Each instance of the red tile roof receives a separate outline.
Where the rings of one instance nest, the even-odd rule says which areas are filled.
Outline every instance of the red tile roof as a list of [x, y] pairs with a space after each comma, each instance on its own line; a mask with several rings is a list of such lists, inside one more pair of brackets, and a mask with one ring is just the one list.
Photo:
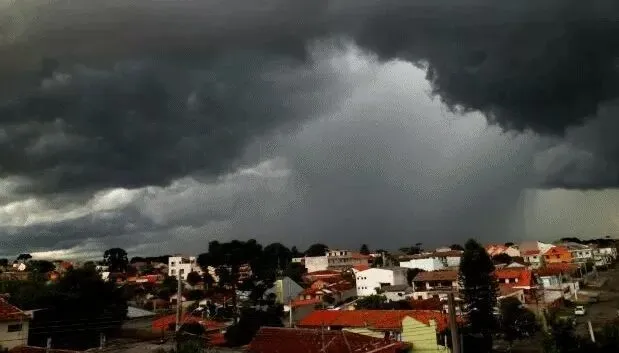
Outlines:
[[458, 280], [458, 271], [448, 270], [443, 270], [441, 271], [429, 271], [421, 272], [415, 276], [414, 281], [418, 282], [433, 281], [454, 281]]
[[365, 255], [358, 253], [352, 253], [351, 256], [354, 259], [368, 259], [372, 256], [366, 255]]
[[249, 345], [248, 350], [249, 353], [288, 353], [292, 352], [313, 353], [346, 353], [351, 352], [362, 353], [366, 352], [379, 353], [394, 353], [398, 352], [407, 345], [401, 342], [395, 342], [349, 332], [341, 331], [315, 330], [290, 328], [261, 327]]
[[353, 270], [354, 269], [358, 271], [364, 271], [370, 268], [370, 266], [366, 264], [361, 264], [353, 266]]
[[540, 276], [556, 276], [562, 274], [570, 274], [575, 273], [578, 269], [578, 265], [574, 264], [566, 263], [551, 263], [542, 268], [536, 270], [535, 272]]
[[292, 307], [294, 308], [302, 306], [311, 305], [315, 305], [322, 302], [322, 300], [320, 299], [315, 298], [311, 299], [303, 300], [297, 299], [299, 300], [293, 300], [291, 303]]
[[538, 255], [540, 254], [540, 250], [534, 249], [536, 250], [526, 250], [521, 252], [522, 255], [525, 256]]
[[439, 312], [427, 310], [357, 310], [331, 311], [319, 310], [311, 313], [298, 323], [298, 327], [308, 327], [315, 328], [325, 326], [356, 327], [368, 327], [377, 330], [400, 330], [402, 321], [407, 316], [428, 325], [432, 319], [436, 322], [438, 331], [442, 331], [448, 327], [448, 319], [446, 315]]
[[507, 279], [516, 279], [519, 281], [516, 283], [511, 283], [515, 286], [530, 286], [534, 285], [533, 280], [532, 272], [530, 269], [521, 267], [516, 267], [514, 268], [506, 268], [498, 269], [494, 272], [496, 276], [499, 281], [503, 281]]
[[441, 311], [444, 307], [445, 303], [443, 302], [438, 298], [427, 298], [429, 299], [421, 300], [417, 300], [413, 299], [409, 301], [410, 305], [411, 305], [412, 309], [419, 310], [436, 310]]
[[[207, 329], [221, 329], [227, 326], [223, 323], [219, 322], [200, 318], [200, 317], [189, 315], [191, 314], [185, 314], [182, 319], [182, 323], [198, 323], [202, 325]], [[156, 332], [163, 330], [167, 330], [171, 324], [175, 324], [176, 320], [176, 315], [172, 314], [173, 315], [167, 315], [154, 320], [153, 319], [152, 326], [152, 330]]]
[[0, 321], [6, 322], [7, 321], [17, 321], [27, 319], [30, 317], [28, 315], [18, 308], [8, 303], [4, 298], [0, 298]]
[[304, 275], [309, 276], [334, 276], [341, 275], [341, 271], [329, 270], [319, 270], [321, 271], [316, 271], [307, 273]]

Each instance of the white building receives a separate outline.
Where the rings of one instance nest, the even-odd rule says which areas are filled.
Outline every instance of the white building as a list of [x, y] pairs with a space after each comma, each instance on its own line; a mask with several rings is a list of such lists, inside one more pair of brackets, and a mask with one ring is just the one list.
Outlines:
[[346, 270], [358, 265], [368, 265], [370, 256], [364, 255], [347, 250], [329, 250], [325, 256], [305, 257], [304, 259], [304, 263], [308, 273], [327, 270]]
[[593, 249], [589, 246], [577, 243], [570, 242], [566, 242], [561, 245], [567, 248], [570, 252], [572, 258], [572, 262], [579, 264], [586, 263], [589, 261], [593, 261]]
[[413, 295], [414, 299], [421, 300], [432, 298], [447, 299], [447, 291], [457, 290], [459, 289], [458, 278], [458, 271], [452, 270], [443, 270], [445, 271], [421, 272], [413, 279], [413, 287], [414, 291]]
[[187, 275], [191, 272], [196, 272], [201, 275], [204, 273], [197, 263], [196, 257], [171, 256], [168, 261], [168, 275], [176, 277], [180, 275], [183, 280], [187, 280]]
[[402, 267], [413, 269], [415, 268], [424, 270], [425, 271], [435, 271], [443, 269], [446, 267], [446, 263], [445, 263], [438, 258], [434, 257], [423, 257], [419, 258], [413, 258], [409, 260], [405, 261], [400, 261], [399, 265]]
[[436, 271], [445, 269], [448, 267], [459, 267], [460, 261], [462, 255], [462, 251], [452, 250], [447, 251], [435, 251], [435, 252], [399, 257], [401, 258], [400, 267], [423, 269], [425, 271]]
[[590, 245], [592, 249], [593, 257], [596, 266], [606, 266], [614, 262], [617, 258], [617, 250], [615, 247], [605, 246], [601, 246], [594, 244]]
[[29, 324], [30, 316], [23, 311], [8, 303], [4, 298], [0, 298], [0, 344], [3, 349], [11, 349], [18, 346], [23, 346], [27, 345], [28, 340]]
[[407, 268], [399, 267], [391, 267], [389, 268], [372, 268], [362, 271], [356, 272], [356, 278], [357, 296], [368, 296], [377, 294], [376, 288], [381, 288], [386, 286], [403, 285], [407, 284]]
[[383, 292], [382, 295], [384, 295], [388, 301], [395, 301], [395, 302], [408, 299], [413, 297], [413, 292], [414, 294], [413, 288], [405, 284], [401, 285], [387, 286], [382, 288]]

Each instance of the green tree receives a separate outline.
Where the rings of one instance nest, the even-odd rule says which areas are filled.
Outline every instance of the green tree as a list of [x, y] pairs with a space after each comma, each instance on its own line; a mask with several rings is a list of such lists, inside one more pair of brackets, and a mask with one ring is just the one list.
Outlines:
[[[55, 347], [80, 350], [97, 346], [100, 332], [110, 334], [118, 330], [126, 316], [127, 308], [126, 301], [121, 290], [117, 289], [114, 284], [103, 282], [97, 272], [83, 269], [78, 269], [68, 272], [56, 284], [50, 285], [32, 283], [20, 286], [17, 293], [11, 296], [12, 303], [24, 310], [38, 309], [45, 308], [37, 312], [30, 324], [29, 344], [43, 346], [48, 337], [52, 337]], [[79, 327], [79, 334], [74, 333]]]
[[407, 281], [408, 285], [412, 285], [412, 283], [413, 279], [421, 272], [425, 272], [423, 271], [425, 270], [417, 268], [407, 269]]
[[8, 259], [4, 258], [0, 259], [0, 266], [3, 267], [7, 267], [9, 263]]
[[506, 341], [508, 341], [511, 346], [515, 340], [533, 336], [538, 329], [535, 314], [529, 310], [527, 310], [517, 298], [509, 297], [502, 300], [500, 304], [500, 328]]
[[178, 291], [178, 281], [176, 277], [171, 276], [167, 276], [163, 281], [160, 288], [159, 292], [159, 296], [165, 299], [174, 294]]
[[461, 289], [460, 294], [465, 303], [465, 310], [470, 331], [475, 336], [480, 337], [479, 346], [475, 348], [480, 352], [490, 352], [492, 347], [492, 334], [496, 327], [496, 320], [493, 314], [493, 311], [497, 303], [497, 295], [498, 285], [494, 272], [495, 268], [489, 256], [483, 247], [472, 238], [465, 244], [465, 248], [460, 265], [459, 280]]
[[31, 255], [26, 253], [27, 254], [22, 254], [18, 255], [17, 260], [18, 261], [27, 261], [31, 259], [32, 259], [32, 257]]
[[87, 261], [83, 263], [82, 267], [83, 269], [92, 270], [92, 271], [96, 270], [96, 263], [93, 261]]
[[44, 274], [49, 272], [55, 270], [55, 266], [52, 262], [45, 260], [33, 260], [29, 262], [28, 266], [31, 271], [41, 274]]
[[369, 255], [370, 253], [370, 252], [369, 248], [367, 244], [362, 244], [360, 249], [360, 253], [363, 255]]
[[[262, 254], [262, 246], [252, 239], [245, 242], [236, 240], [226, 243], [220, 243], [217, 241], [210, 242], [208, 252], [199, 255], [197, 260], [199, 265], [205, 270], [210, 266], [214, 267], [219, 278], [219, 285], [229, 287], [235, 292], [239, 281], [240, 266], [250, 264], [252, 271], [256, 271], [261, 266], [259, 262], [263, 259]], [[234, 321], [237, 322], [236, 307], [237, 309], [236, 296], [232, 297], [234, 312]]]
[[307, 270], [303, 264], [299, 263], [289, 263], [285, 270], [284, 271], [284, 276], [286, 276], [298, 283], [300, 283], [303, 281], [302, 277], [307, 271]]
[[205, 287], [205, 289], [209, 289], [215, 284], [215, 280], [214, 279], [208, 271], [204, 271], [203, 276], [203, 280]]
[[510, 264], [512, 261], [512, 257], [505, 253], [501, 253], [501, 254], [494, 255], [492, 258], [492, 261], [496, 264]]
[[233, 346], [240, 346], [248, 344], [253, 338], [260, 328], [264, 326], [275, 327], [283, 327], [282, 317], [283, 315], [283, 307], [280, 305], [273, 305], [264, 310], [250, 308], [244, 309], [238, 322], [238, 323], [228, 328], [225, 334], [225, 338], [228, 343]]
[[450, 246], [451, 251], [452, 250], [455, 250], [464, 251], [464, 248], [459, 244], [455, 244], [455, 243]]
[[386, 297], [384, 295], [380, 295], [376, 294], [378, 295], [374, 295], [366, 296], [361, 298], [355, 302], [355, 308], [359, 310], [359, 309], [372, 310], [378, 310], [383, 309], [387, 301]]
[[294, 246], [289, 250], [291, 250], [291, 254], [293, 258], [303, 257], [303, 253], [300, 252], [296, 246]]
[[112, 248], [105, 251], [103, 257], [103, 261], [105, 265], [109, 266], [109, 272], [125, 272], [127, 269], [129, 263], [127, 253], [124, 249], [118, 248]]
[[325, 244], [317, 243], [318, 244], [313, 244], [305, 251], [305, 255], [311, 257], [320, 256], [324, 256], [328, 250], [328, 248]]
[[187, 283], [193, 286], [197, 285], [198, 283], [202, 281], [202, 278], [197, 272], [193, 271], [187, 274], [187, 280], [186, 278]]

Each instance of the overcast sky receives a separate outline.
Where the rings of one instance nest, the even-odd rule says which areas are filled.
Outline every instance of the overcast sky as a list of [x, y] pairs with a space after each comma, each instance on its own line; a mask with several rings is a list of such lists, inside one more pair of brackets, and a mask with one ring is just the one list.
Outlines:
[[473, 237], [485, 242], [619, 234], [617, 183], [619, 179], [616, 117], [618, 33], [614, 22], [587, 28], [603, 14], [617, 14], [614, 2], [598, 1], [596, 9], [584, 11], [576, 1], [553, 2], [543, 9], [526, 0], [521, 5], [490, 5], [484, 0], [471, 0], [459, 7], [419, 0], [413, 5], [395, 0], [383, 2], [363, 1], [365, 8], [346, 0], [312, 4], [272, 0], [256, 8], [223, 3], [131, 0], [133, 8], [123, 2], [59, 1], [43, 6], [40, 0], [19, 2], [0, 0], [0, 81], [8, 83], [0, 88], [0, 257], [29, 251], [39, 257], [99, 257], [107, 247], [123, 247], [132, 255], [206, 252], [208, 241], [255, 238], [262, 243], [279, 242], [304, 248], [315, 242], [356, 249], [364, 242], [375, 248], [394, 248], [421, 242], [428, 247], [446, 245]]

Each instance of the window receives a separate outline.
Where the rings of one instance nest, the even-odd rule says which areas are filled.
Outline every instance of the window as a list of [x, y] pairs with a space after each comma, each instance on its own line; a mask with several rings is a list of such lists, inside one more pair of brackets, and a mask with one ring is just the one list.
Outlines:
[[175, 267], [175, 262], [171, 262], [170, 266], [173, 267]]
[[22, 324], [11, 324], [13, 325], [8, 325], [8, 332], [18, 332], [22, 331]]
[[170, 271], [171, 275], [175, 275], [175, 270], [173, 269]]
[[180, 275], [183, 275], [184, 273], [184, 269], [180, 269], [179, 272]]
[[558, 260], [560, 257], [560, 255], [555, 255], [555, 256]]

